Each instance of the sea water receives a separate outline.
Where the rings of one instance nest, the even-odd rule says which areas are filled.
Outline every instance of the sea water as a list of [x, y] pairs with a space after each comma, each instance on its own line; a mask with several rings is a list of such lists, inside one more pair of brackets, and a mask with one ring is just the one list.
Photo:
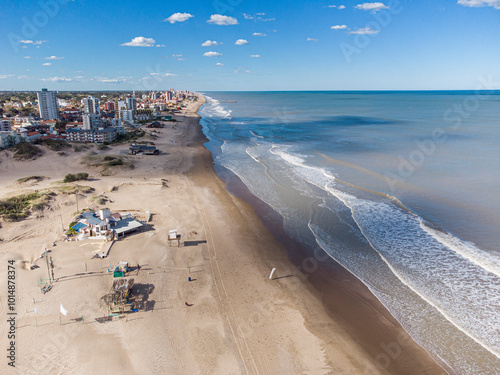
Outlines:
[[234, 175], [258, 198], [282, 216], [285, 230], [289, 236], [318, 253], [318, 249], [334, 259], [361, 280], [400, 322], [415, 340], [434, 357], [446, 363], [458, 374], [494, 374], [500, 371], [500, 154], [500, 92], [211, 92], [205, 93], [208, 102], [201, 108], [203, 130], [209, 141], [206, 146], [212, 153], [217, 169], [227, 179]]

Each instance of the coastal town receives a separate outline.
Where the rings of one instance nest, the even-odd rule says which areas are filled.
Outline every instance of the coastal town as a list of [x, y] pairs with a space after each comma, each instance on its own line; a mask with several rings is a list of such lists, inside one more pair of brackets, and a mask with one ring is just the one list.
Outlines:
[[190, 92], [171, 89], [164, 92], [125, 92], [111, 93], [105, 92], [88, 94], [80, 92], [58, 94], [58, 92], [43, 89], [35, 94], [31, 92], [27, 93], [5, 92], [0, 93], [0, 149], [7, 149], [24, 142], [41, 144], [45, 141], [63, 141], [81, 143], [109, 144], [144, 124], [156, 119], [161, 119], [162, 114], [167, 115], [181, 113], [185, 107], [183, 101], [197, 98]]

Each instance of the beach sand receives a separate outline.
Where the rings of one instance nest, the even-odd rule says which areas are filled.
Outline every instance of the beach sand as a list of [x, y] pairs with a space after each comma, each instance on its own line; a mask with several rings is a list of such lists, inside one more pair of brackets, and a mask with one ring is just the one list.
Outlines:
[[[127, 210], [141, 218], [148, 210], [153, 216], [146, 229], [115, 242], [106, 259], [91, 259], [94, 253], [107, 249], [110, 244], [97, 240], [61, 242], [62, 226], [66, 229], [76, 210], [77, 198], [74, 194], [57, 194], [46, 209], [20, 222], [0, 221], [0, 283], [2, 290], [7, 291], [7, 261], [16, 260], [16, 369], [8, 368], [6, 355], [0, 357], [2, 373], [35, 374], [100, 374], [105, 373], [144, 374], [438, 374], [445, 373], [421, 347], [417, 345], [363, 284], [332, 261], [324, 261], [312, 272], [301, 272], [298, 267], [308, 255], [285, 236], [276, 224], [272, 234], [257, 216], [252, 205], [227, 193], [224, 182], [213, 172], [211, 155], [203, 146], [204, 138], [197, 113], [201, 100], [189, 105], [185, 115], [174, 116], [180, 121], [155, 130], [159, 137], [153, 140], [162, 153], [158, 156], [128, 156], [135, 169], [118, 167], [108, 176], [100, 176], [99, 169], [79, 163], [86, 154], [119, 154], [128, 150], [128, 145], [115, 146], [106, 150], [91, 149], [82, 152], [66, 151], [66, 157], [45, 149], [45, 156], [29, 162], [13, 161], [10, 152], [0, 151], [0, 198], [41, 189], [57, 190], [66, 173], [87, 172], [93, 177], [77, 184], [92, 187], [95, 191], [78, 195], [79, 210], [85, 207]], [[140, 266], [140, 270], [131, 272], [139, 312], [104, 322], [108, 307], [101, 297], [109, 293], [113, 280], [107, 269], [121, 261]], [[53, 261], [56, 281], [47, 293], [41, 294], [37, 280], [47, 278], [45, 259], [38, 259], [34, 270], [26, 270], [42, 253], [46, 246]], [[2, 347], [8, 349], [7, 298], [1, 292], [0, 334]], [[177, 229], [182, 236], [182, 246], [168, 245], [167, 236], [170, 229]], [[16, 183], [17, 178], [43, 174], [47, 178], [39, 182]], [[107, 197], [105, 205], [98, 205], [95, 196]], [[272, 267], [277, 267], [273, 280], [268, 280]], [[68, 312], [67, 317], [60, 314], [61, 303]]]

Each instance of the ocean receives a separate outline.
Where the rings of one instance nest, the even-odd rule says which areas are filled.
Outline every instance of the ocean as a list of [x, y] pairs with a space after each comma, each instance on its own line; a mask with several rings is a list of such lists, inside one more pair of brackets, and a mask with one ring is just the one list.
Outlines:
[[458, 374], [498, 374], [500, 367], [500, 145], [500, 91], [380, 92], [321, 92], [206, 92], [207, 103], [200, 110], [203, 131], [209, 140], [205, 145], [213, 155], [216, 171], [228, 182], [245, 185], [251, 193], [282, 216], [285, 233], [319, 257], [327, 255], [346, 268], [366, 285], [417, 342], [435, 358], [444, 362]]

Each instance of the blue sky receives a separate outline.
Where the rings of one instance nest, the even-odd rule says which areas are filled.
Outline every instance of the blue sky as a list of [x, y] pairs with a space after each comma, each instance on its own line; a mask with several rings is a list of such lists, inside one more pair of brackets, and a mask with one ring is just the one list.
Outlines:
[[170, 88], [204, 91], [221, 90], [366, 90], [476, 89], [486, 78], [500, 83], [500, 0], [410, 0], [372, 2], [335, 0], [305, 1], [218, 0], [210, 1], [135, 1], [105, 2], [93, 0], [53, 0], [23, 1], [3, 2], [0, 12], [0, 90], [38, 90], [43, 87], [55, 90], [162, 90]]

